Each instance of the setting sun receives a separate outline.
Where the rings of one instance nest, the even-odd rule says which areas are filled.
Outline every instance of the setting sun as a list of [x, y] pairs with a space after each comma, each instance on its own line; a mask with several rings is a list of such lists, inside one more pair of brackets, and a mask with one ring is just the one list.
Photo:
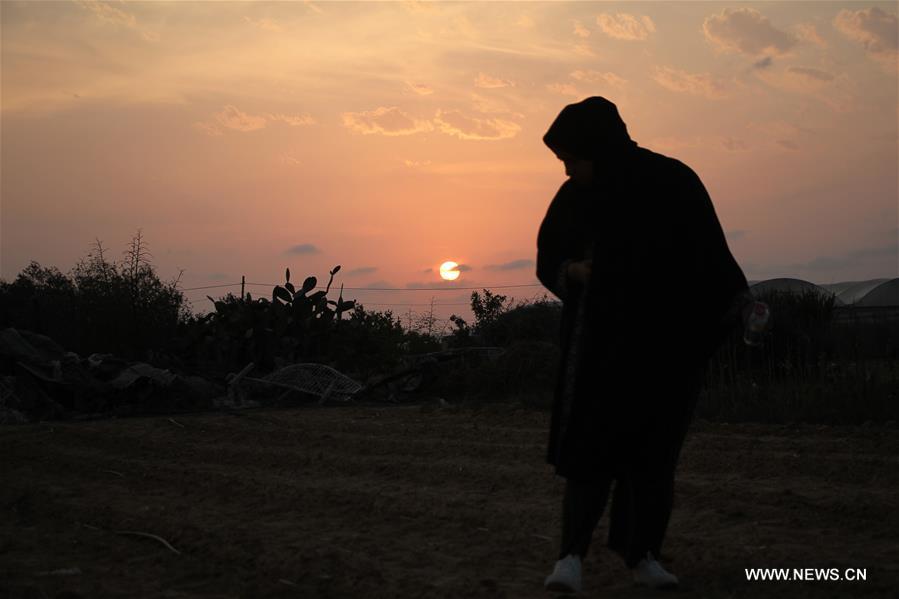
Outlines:
[[460, 275], [460, 271], [456, 270], [458, 266], [457, 262], [450, 261], [442, 263], [439, 269], [440, 275], [444, 280], [452, 281], [457, 279]]

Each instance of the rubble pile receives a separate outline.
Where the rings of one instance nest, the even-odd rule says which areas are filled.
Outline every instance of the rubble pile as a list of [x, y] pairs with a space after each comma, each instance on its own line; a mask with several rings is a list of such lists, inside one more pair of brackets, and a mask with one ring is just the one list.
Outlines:
[[129, 362], [108, 354], [93, 354], [84, 358], [73, 352], [67, 351], [50, 338], [30, 331], [7, 328], [0, 331], [0, 424], [11, 424], [47, 420], [152, 414], [209, 409], [216, 406], [218, 398], [225, 394], [225, 387], [198, 376], [179, 375], [143, 362]]
[[399, 370], [388, 374], [373, 376], [363, 385], [327, 365], [307, 363], [287, 365], [260, 378], [248, 376], [256, 365], [250, 363], [240, 373], [228, 375], [221, 383], [200, 376], [175, 373], [144, 362], [127, 361], [107, 353], [95, 353], [85, 357], [66, 350], [49, 337], [27, 330], [7, 328], [0, 330], [0, 424], [17, 424], [48, 420], [78, 420], [120, 416], [157, 415], [180, 412], [290, 405], [314, 402], [364, 400], [403, 403], [421, 397], [421, 392], [437, 378], [443, 362], [478, 359], [482, 356], [492, 360], [504, 352], [498, 348], [463, 348], [407, 357]]

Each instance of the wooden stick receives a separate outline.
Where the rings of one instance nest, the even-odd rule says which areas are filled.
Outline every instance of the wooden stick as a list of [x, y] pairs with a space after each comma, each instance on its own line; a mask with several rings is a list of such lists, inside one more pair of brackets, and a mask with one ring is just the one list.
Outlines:
[[235, 375], [229, 374], [226, 379], [229, 385], [236, 386], [244, 377], [247, 374], [254, 368], [255, 364], [253, 362], [249, 362], [240, 372]]
[[137, 531], [112, 531], [118, 534], [123, 535], [127, 535], [138, 536], [152, 539], [158, 541], [171, 551], [176, 554], [180, 555], [180, 552], [172, 546], [169, 542], [162, 538], [156, 535], [149, 533]]

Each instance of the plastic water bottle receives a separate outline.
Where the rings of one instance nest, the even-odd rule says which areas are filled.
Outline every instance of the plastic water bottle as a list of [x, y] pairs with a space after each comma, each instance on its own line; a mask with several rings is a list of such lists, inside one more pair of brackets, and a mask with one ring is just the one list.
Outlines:
[[744, 331], [743, 341], [750, 346], [758, 346], [762, 344], [763, 336], [766, 330], [770, 316], [770, 312], [768, 307], [765, 303], [756, 301], [752, 307]]

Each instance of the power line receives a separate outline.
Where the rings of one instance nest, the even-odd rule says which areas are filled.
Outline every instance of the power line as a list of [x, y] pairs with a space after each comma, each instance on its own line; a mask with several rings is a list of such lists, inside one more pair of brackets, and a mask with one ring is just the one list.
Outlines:
[[[516, 284], [514, 285], [483, 285], [472, 287], [443, 287], [401, 288], [382, 288], [360, 287], [344, 287], [343, 290], [382, 291], [451, 291], [464, 290], [489, 289], [520, 288], [518, 287], [538, 287], [542, 284]], [[271, 286], [275, 285], [264, 283], [248, 283], [245, 285]], [[314, 289], [325, 289], [325, 287], [318, 286]]]
[[238, 286], [241, 283], [236, 283], [234, 284], [227, 284], [213, 285], [197, 287], [181, 289], [181, 291], [190, 291], [208, 289], [228, 287]]
[[[365, 302], [357, 300], [357, 303], [367, 306], [430, 306], [432, 305], [436, 307], [443, 306], [468, 306], [471, 304], [467, 302], [457, 302], [435, 303], [434, 304], [428, 303], [395, 303], [373, 302]], [[205, 297], [198, 297], [187, 298], [187, 300], [192, 302], [196, 301], [201, 302], [208, 299]]]
[[362, 304], [372, 306], [432, 306], [458, 306], [463, 305], [467, 306], [471, 304], [467, 302], [451, 303], [433, 303], [435, 304], [427, 303], [392, 303], [370, 302], [360, 302]]
[[[541, 287], [541, 284], [515, 284], [513, 285], [483, 285], [472, 287], [433, 287], [411, 288], [382, 288], [360, 287], [344, 287], [343, 290], [368, 291], [449, 291], [466, 290], [489, 289], [498, 289], [532, 287]], [[228, 284], [213, 285], [181, 289], [181, 291], [189, 291], [239, 286], [240, 283]], [[266, 283], [256, 283], [248, 282], [244, 285], [251, 286], [257, 286], [274, 287], [278, 284]], [[314, 288], [323, 290], [327, 287], [319, 286]]]

